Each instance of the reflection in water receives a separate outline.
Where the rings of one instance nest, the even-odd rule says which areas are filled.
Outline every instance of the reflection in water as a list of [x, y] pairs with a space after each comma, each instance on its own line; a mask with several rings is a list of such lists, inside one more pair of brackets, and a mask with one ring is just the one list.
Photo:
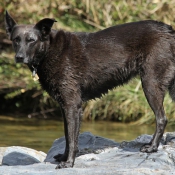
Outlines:
[[[64, 135], [63, 122], [52, 120], [43, 120], [18, 118], [6, 117], [0, 116], [0, 146], [23, 146], [35, 149], [39, 151], [43, 151], [47, 153], [52, 144], [54, 140]], [[144, 134], [153, 134], [155, 129], [154, 126], [143, 125], [137, 126], [138, 125], [121, 124], [114, 122], [99, 121], [97, 122], [82, 122], [81, 129], [80, 133], [87, 131], [100, 136], [112, 139], [119, 142], [125, 140], [129, 141], [134, 139], [138, 136]], [[173, 131], [173, 127], [167, 127], [166, 132], [170, 132]]]

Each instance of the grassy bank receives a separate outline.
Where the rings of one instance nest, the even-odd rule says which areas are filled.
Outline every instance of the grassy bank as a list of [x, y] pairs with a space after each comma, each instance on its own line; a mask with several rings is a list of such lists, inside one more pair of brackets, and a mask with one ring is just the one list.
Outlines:
[[[109, 91], [108, 95], [106, 95], [101, 99], [93, 100], [87, 103], [87, 104], [84, 110], [84, 118], [86, 119], [93, 120], [97, 119], [102, 120], [109, 120], [128, 123], [129, 122], [134, 122], [138, 124], [150, 124], [154, 122], [155, 120], [154, 114], [150, 108], [145, 97], [144, 93], [142, 89], [141, 82], [139, 79], [134, 79], [128, 84], [124, 86], [118, 87], [112, 91]], [[172, 101], [168, 94], [167, 93], [165, 97], [164, 104], [165, 109], [169, 122], [169, 124], [174, 124], [175, 122], [175, 105]]]
[[[175, 2], [172, 0], [153, 0], [126, 0], [122, 1], [112, 0], [59, 0], [46, 0], [42, 1], [32, 0], [28, 1], [24, 0], [16, 0], [10, 1], [8, 0], [4, 2], [0, 2], [0, 101], [2, 102], [0, 108], [1, 113], [7, 112], [16, 113], [25, 113], [29, 114], [29, 117], [37, 117], [41, 116], [45, 118], [49, 116], [56, 117], [59, 112], [58, 110], [58, 106], [46, 93], [41, 90], [40, 85], [32, 80], [30, 71], [23, 65], [15, 64], [13, 60], [14, 54], [9, 41], [6, 36], [4, 28], [4, 21], [3, 17], [6, 8], [18, 23], [35, 23], [39, 20], [45, 17], [55, 18], [58, 22], [53, 25], [56, 30], [61, 28], [70, 31], [87, 31], [92, 32], [103, 29], [110, 26], [127, 22], [140, 21], [138, 20], [152, 19], [164, 22], [173, 26], [175, 26], [174, 16], [175, 12]], [[136, 121], [140, 123], [152, 123], [154, 120], [154, 116], [147, 103], [143, 93], [139, 79], [135, 79], [124, 87], [120, 87], [110, 92], [101, 99], [89, 102], [84, 105], [84, 119], [95, 120], [114, 120], [120, 122], [129, 122]], [[174, 105], [167, 94], [164, 105], [167, 114], [171, 123], [174, 123], [175, 117]]]

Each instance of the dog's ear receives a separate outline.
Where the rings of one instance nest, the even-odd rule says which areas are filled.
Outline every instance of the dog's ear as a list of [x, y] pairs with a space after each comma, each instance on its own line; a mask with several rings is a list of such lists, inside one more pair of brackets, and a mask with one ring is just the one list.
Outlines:
[[10, 36], [14, 26], [17, 24], [13, 18], [9, 15], [8, 11], [6, 11], [5, 16], [5, 24], [6, 32], [10, 39]]
[[45, 18], [41, 20], [33, 27], [38, 30], [39, 30], [40, 34], [41, 32], [42, 39], [46, 39], [50, 32], [54, 22], [57, 22], [55, 19]]

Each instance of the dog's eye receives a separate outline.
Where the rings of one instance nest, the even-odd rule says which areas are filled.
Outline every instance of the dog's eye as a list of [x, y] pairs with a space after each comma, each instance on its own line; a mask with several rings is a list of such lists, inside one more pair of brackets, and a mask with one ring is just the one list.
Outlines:
[[27, 38], [27, 42], [33, 42], [36, 41], [32, 38]]
[[16, 45], [17, 44], [20, 42], [20, 38], [16, 37], [18, 38], [14, 38], [13, 41]]

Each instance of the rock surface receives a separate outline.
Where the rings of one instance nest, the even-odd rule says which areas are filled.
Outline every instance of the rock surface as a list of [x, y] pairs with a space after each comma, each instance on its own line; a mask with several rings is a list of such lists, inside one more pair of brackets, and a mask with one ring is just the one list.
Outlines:
[[21, 174], [30, 175], [59, 175], [57, 174], [66, 175], [75, 175], [73, 174], [82, 175], [105, 175], [103, 174], [111, 175], [115, 174], [116, 175], [123, 174], [130, 175], [157, 174], [155, 175], [163, 174], [170, 175], [175, 174], [175, 132], [171, 133], [166, 133], [163, 137], [157, 153], [148, 154], [146, 153], [141, 153], [139, 150], [142, 145], [149, 142], [152, 136], [148, 135], [144, 135], [140, 136], [134, 140], [129, 142], [125, 142], [119, 143], [100, 137], [98, 137], [86, 132], [80, 135], [79, 140], [79, 148], [80, 152], [76, 158], [74, 168], [60, 169], [55, 170], [55, 164], [48, 163], [48, 161], [55, 163], [52, 156], [59, 153], [63, 153], [64, 149], [65, 143], [64, 137], [58, 139], [54, 142], [52, 147], [49, 152], [45, 160], [47, 162], [37, 163], [32, 165], [20, 166], [22, 165], [14, 166], [0, 166], [0, 174], [15, 175]]

